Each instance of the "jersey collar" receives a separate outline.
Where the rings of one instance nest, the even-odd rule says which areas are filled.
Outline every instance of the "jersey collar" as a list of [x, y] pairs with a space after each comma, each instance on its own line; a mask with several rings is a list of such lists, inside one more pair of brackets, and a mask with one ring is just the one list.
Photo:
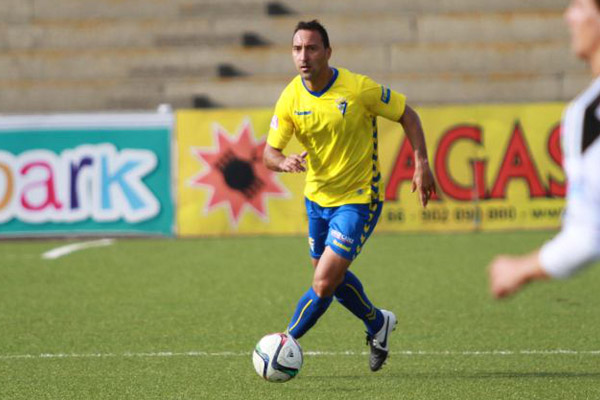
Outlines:
[[327, 84], [322, 90], [318, 92], [312, 91], [307, 87], [304, 81], [304, 79], [301, 79], [303, 85], [308, 92], [312, 95], [316, 97], [320, 97], [329, 90], [336, 80], [339, 74], [337, 69], [333, 67], [331, 67], [332, 72], [333, 70], [333, 75], [329, 82]]

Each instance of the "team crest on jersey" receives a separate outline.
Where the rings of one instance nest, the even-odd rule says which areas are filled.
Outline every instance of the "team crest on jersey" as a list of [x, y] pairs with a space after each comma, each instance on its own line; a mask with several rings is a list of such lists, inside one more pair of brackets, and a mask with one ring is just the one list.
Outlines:
[[336, 106], [340, 111], [342, 114], [342, 116], [345, 116], [345, 114], [347, 107], [348, 103], [346, 99], [347, 98], [341, 97], [336, 100]]

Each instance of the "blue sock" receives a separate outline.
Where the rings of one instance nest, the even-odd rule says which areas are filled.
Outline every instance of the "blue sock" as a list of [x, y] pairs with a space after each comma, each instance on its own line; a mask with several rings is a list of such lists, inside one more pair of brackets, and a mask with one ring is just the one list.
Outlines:
[[293, 317], [288, 326], [288, 333], [295, 338], [298, 339], [304, 335], [317, 321], [320, 317], [327, 309], [331, 303], [333, 298], [332, 297], [324, 298], [319, 297], [311, 287], [302, 297], [298, 303]]
[[368, 333], [372, 335], [379, 331], [383, 325], [384, 321], [381, 311], [372, 304], [366, 295], [362, 284], [358, 278], [351, 272], [347, 271], [344, 280], [336, 290], [334, 294], [339, 303], [341, 304], [364, 322]]

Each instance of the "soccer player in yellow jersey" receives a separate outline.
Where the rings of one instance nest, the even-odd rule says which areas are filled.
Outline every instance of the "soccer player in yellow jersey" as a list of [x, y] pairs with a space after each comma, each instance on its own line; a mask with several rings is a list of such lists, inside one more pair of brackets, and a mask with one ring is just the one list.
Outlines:
[[[292, 42], [293, 60], [299, 73], [284, 90], [275, 108], [264, 154], [264, 161], [267, 167], [275, 171], [293, 173], [306, 171], [305, 201], [309, 223], [309, 242], [314, 272], [312, 285], [300, 300], [287, 329], [288, 334], [298, 339], [307, 332], [327, 309], [334, 297], [345, 307], [364, 322], [371, 351], [369, 363], [371, 370], [376, 371], [381, 368], [389, 352], [388, 337], [398, 321], [392, 312], [376, 308], [369, 300], [359, 279], [349, 271], [351, 263], [361, 250], [375, 226], [381, 212], [384, 194], [378, 160], [376, 116], [380, 116], [401, 123], [415, 151], [415, 172], [411, 189], [418, 191], [422, 205], [426, 205], [435, 188], [434, 179], [428, 164], [425, 141], [419, 117], [406, 103], [404, 96], [378, 84], [366, 76], [355, 74], [345, 69], [329, 67], [329, 61], [332, 51], [326, 30], [317, 20], [297, 23]], [[294, 134], [306, 151], [301, 154], [284, 155], [283, 150]]]

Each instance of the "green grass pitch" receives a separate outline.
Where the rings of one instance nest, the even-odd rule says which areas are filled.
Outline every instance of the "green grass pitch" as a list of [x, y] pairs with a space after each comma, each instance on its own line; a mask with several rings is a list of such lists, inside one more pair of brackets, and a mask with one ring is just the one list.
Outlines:
[[166, 240], [162, 239], [118, 239], [113, 246], [80, 251], [55, 260], [42, 260], [41, 253], [66, 243], [62, 241], [0, 241], [0, 399], [494, 399], [600, 399], [600, 268], [591, 268], [568, 281], [534, 284], [514, 298], [496, 303], [488, 294], [486, 266], [496, 252], [527, 252], [551, 237], [551, 232], [514, 233], [374, 235], [351, 269], [361, 278], [374, 304], [397, 312], [399, 327], [390, 339], [391, 353], [388, 363], [377, 373], [369, 372], [363, 325], [335, 302], [314, 328], [300, 341], [306, 354], [303, 369], [296, 379], [284, 384], [270, 384], [258, 377], [252, 367], [251, 350], [263, 334], [284, 330], [297, 300], [310, 284], [311, 273], [305, 237]]

